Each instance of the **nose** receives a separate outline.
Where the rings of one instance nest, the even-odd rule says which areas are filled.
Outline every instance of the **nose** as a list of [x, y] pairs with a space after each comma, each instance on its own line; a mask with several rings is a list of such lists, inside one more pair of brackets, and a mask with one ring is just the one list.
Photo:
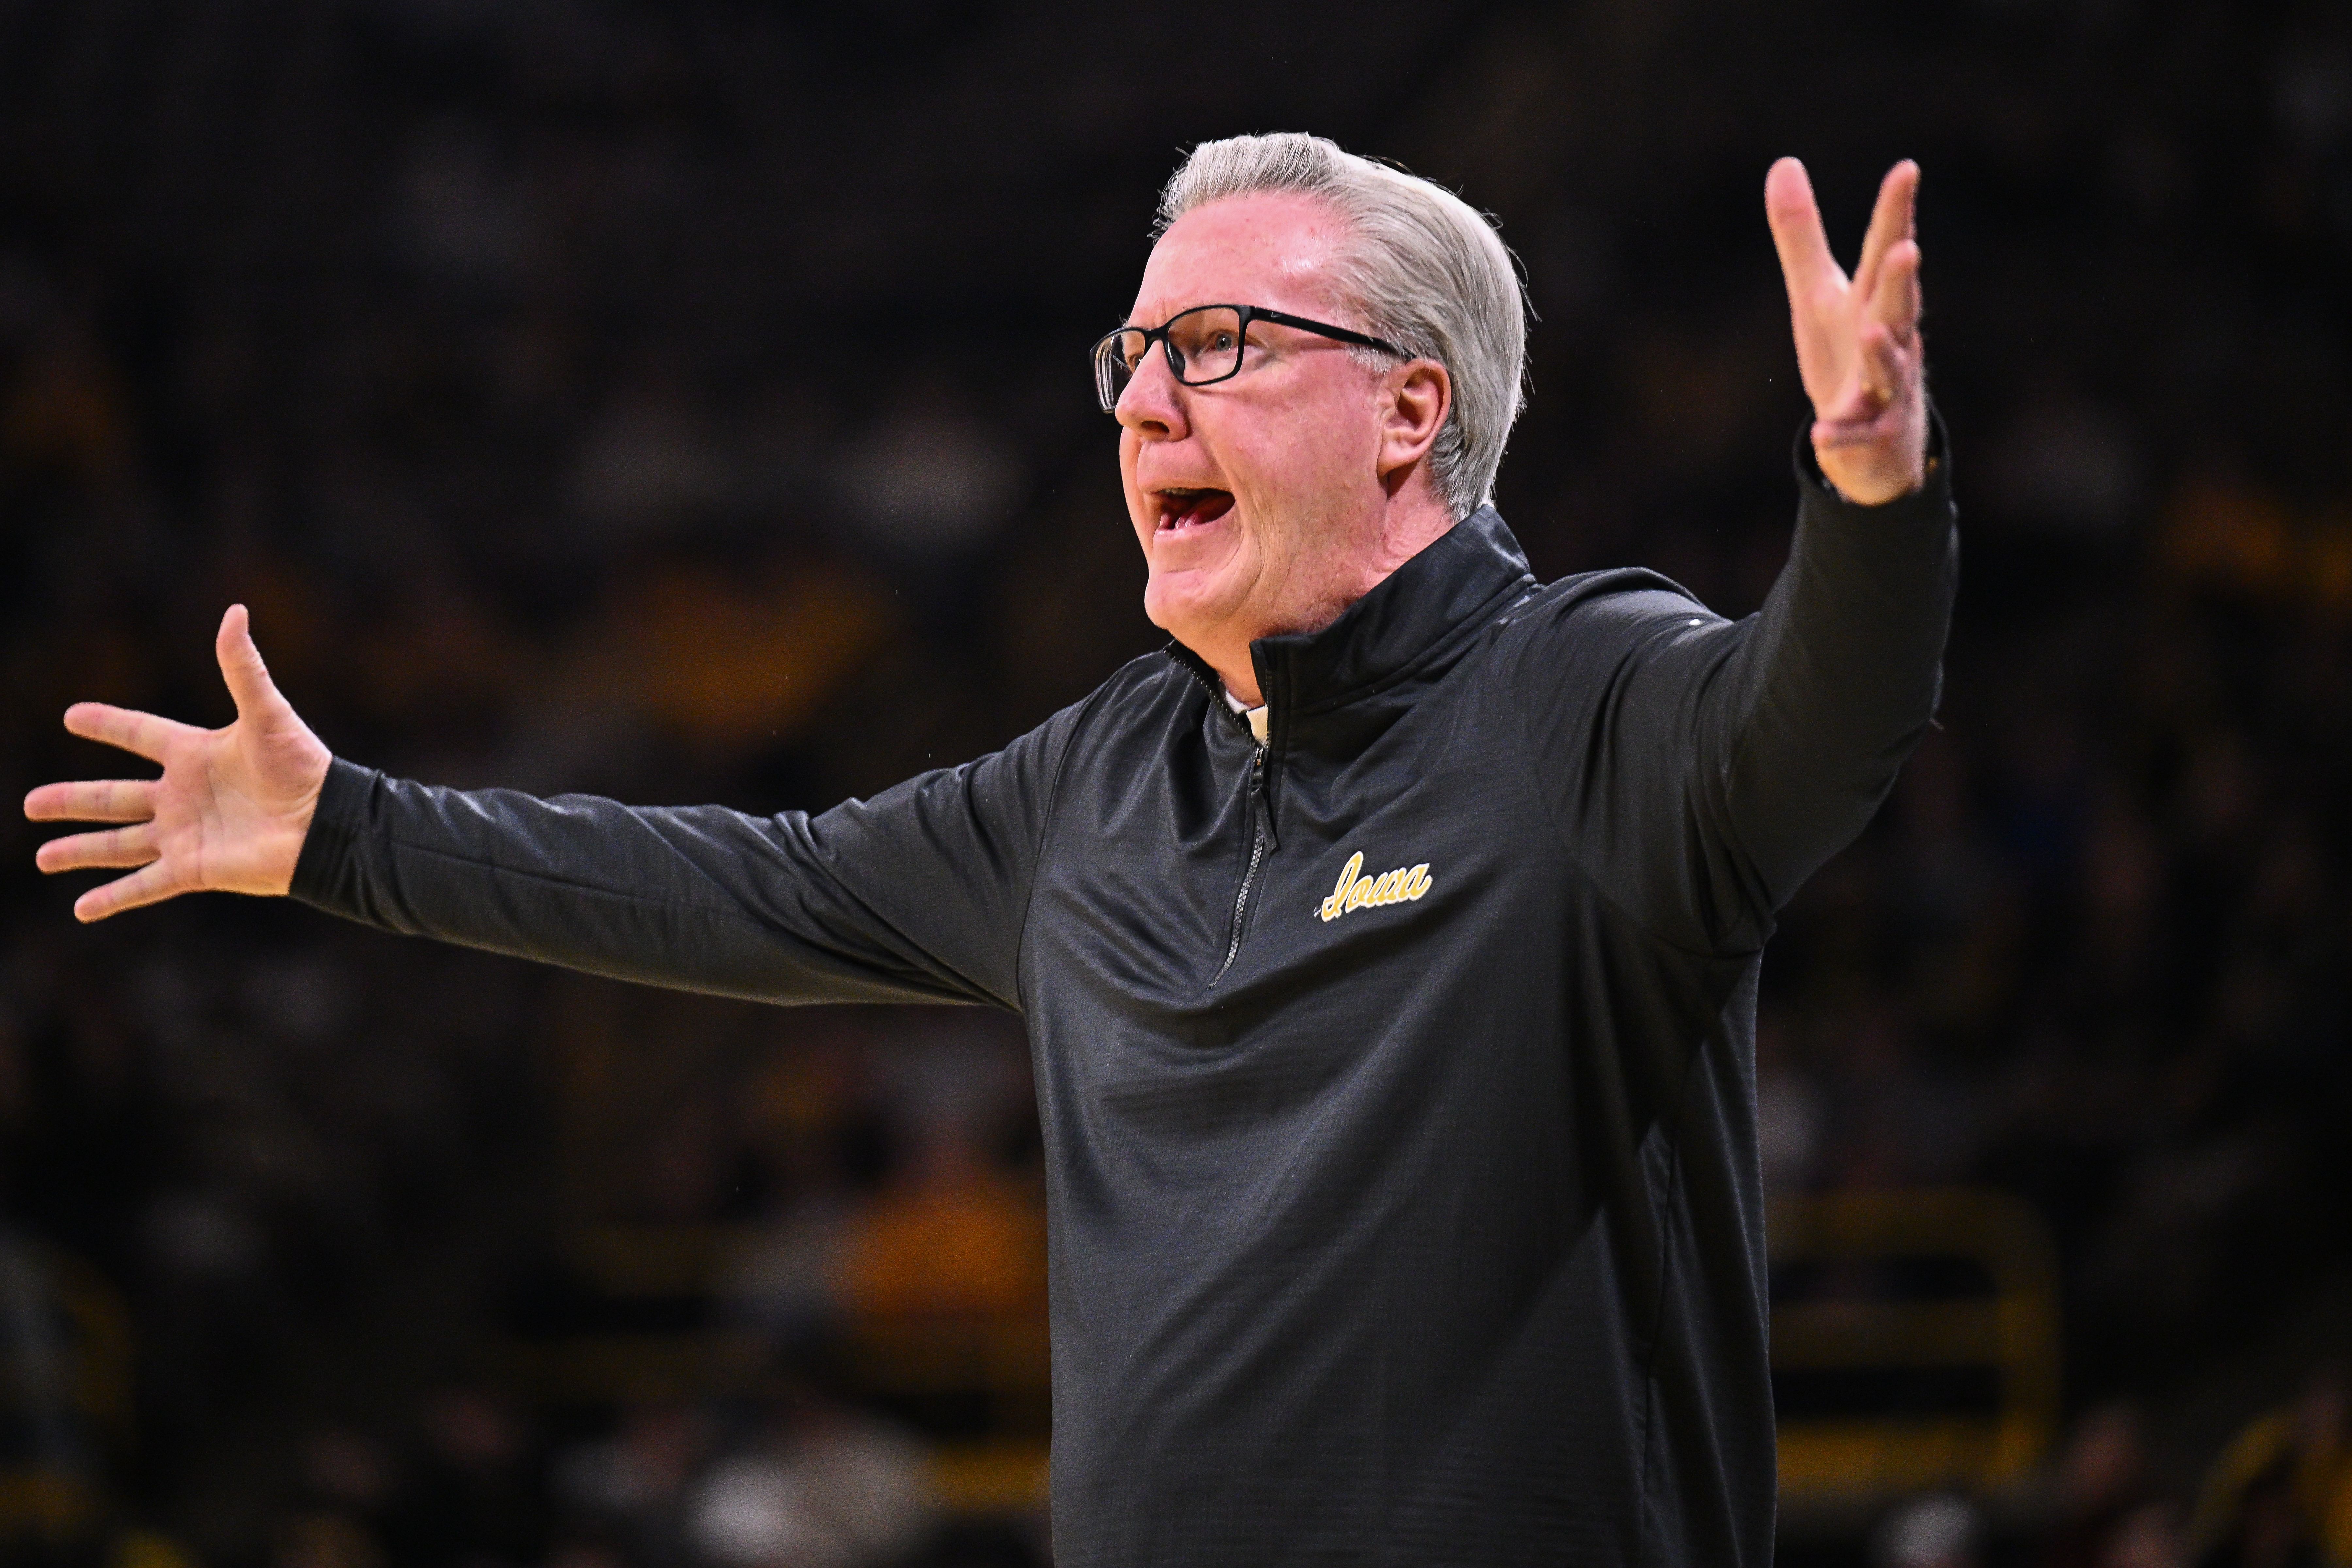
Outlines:
[[1148, 350], [1119, 395], [1114, 413], [1121, 426], [1146, 439], [1164, 440], [1181, 439], [1187, 430], [1182, 393], [1160, 344], [1155, 343]]

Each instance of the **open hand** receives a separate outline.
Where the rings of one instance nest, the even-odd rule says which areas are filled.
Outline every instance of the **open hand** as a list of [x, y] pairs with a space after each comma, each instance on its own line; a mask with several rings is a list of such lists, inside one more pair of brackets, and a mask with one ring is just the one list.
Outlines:
[[1884, 178], [1855, 272], [1850, 279], [1832, 258], [1807, 173], [1798, 159], [1782, 158], [1772, 165], [1766, 183], [1766, 207], [1787, 286], [1801, 379], [1817, 415], [1811, 437], [1822, 473], [1849, 500], [1874, 505], [1916, 490], [1924, 482], [1927, 435], [1918, 276], [1921, 259], [1913, 220], [1920, 169], [1909, 159], [1897, 163]]
[[266, 895], [286, 894], [331, 761], [331, 753], [277, 689], [249, 634], [247, 610], [238, 605], [226, 611], [216, 638], [216, 656], [238, 714], [232, 725], [208, 731], [140, 711], [85, 701], [68, 709], [64, 725], [72, 733], [119, 747], [163, 765], [162, 777], [49, 784], [30, 792], [25, 812], [34, 821], [79, 821], [126, 825], [48, 841], [36, 854], [37, 864], [45, 873], [93, 868], [139, 868], [79, 895], [73, 911], [84, 922], [192, 891], [212, 889]]

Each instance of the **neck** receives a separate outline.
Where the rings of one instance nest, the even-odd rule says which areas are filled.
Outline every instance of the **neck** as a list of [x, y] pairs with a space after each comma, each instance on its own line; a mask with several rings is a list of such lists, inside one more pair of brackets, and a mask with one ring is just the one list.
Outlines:
[[1424, 493], [1394, 497], [1383, 516], [1377, 536], [1357, 562], [1328, 563], [1337, 569], [1323, 574], [1324, 591], [1306, 595], [1286, 613], [1263, 615], [1180, 637], [1215, 671], [1233, 696], [1253, 708], [1263, 703], [1250, 646], [1258, 637], [1318, 633], [1404, 563], [1455, 525], [1454, 517]]

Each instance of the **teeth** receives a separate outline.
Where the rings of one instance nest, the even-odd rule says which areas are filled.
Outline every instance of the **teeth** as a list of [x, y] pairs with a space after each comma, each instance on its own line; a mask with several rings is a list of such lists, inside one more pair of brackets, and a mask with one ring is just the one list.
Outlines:
[[1224, 495], [1223, 491], [1205, 489], [1180, 489], [1171, 488], [1155, 492], [1161, 505], [1159, 520], [1159, 527], [1171, 530], [1187, 525], [1195, 521], [1199, 512]]

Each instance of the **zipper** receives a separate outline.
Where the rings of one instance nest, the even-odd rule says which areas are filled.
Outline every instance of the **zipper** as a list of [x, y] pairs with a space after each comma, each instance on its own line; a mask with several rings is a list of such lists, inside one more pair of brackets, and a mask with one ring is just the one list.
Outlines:
[[1223, 684], [1193, 656], [1171, 640], [1166, 650], [1207, 692], [1214, 708], [1252, 738], [1255, 750], [1247, 792], [1253, 831], [1250, 858], [1234, 901], [1231, 935], [1223, 962], [1209, 984], [1211, 988], [1220, 982], [1237, 959], [1246, 911], [1256, 877], [1268, 849], [1279, 847], [1265, 783], [1270, 746], [1256, 741], [1245, 717], [1233, 710], [1225, 700]]
[[1261, 744], [1255, 748], [1248, 789], [1254, 838], [1249, 861], [1236, 896], [1230, 941], [1222, 965], [1210, 983], [1212, 988], [1222, 979], [1237, 959], [1249, 898], [1269, 841], [1271, 826], [1270, 810], [1265, 801], [1265, 784], [1267, 747]]

